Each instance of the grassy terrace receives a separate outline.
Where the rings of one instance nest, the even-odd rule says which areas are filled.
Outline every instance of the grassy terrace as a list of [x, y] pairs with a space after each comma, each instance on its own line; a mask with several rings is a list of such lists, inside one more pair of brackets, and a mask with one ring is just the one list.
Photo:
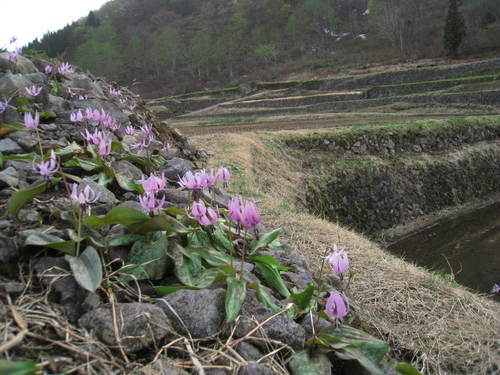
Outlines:
[[[500, 365], [497, 333], [500, 328], [500, 309], [497, 303], [390, 254], [366, 238], [346, 228], [309, 213], [301, 202], [304, 192], [302, 186], [304, 179], [313, 170], [303, 168], [303, 156], [298, 148], [290, 149], [286, 141], [301, 137], [307, 140], [336, 136], [337, 131], [327, 130], [313, 135], [302, 129], [299, 133], [295, 132], [233, 134], [193, 137], [193, 142], [201, 148], [217, 152], [207, 166], [227, 165], [232, 168], [234, 181], [231, 192], [257, 198], [266, 223], [270, 227], [284, 227], [283, 239], [305, 256], [315, 271], [319, 270], [324, 250], [336, 242], [347, 246], [356, 275], [351, 288], [353, 295], [362, 307], [359, 311], [362, 324], [373, 333], [390, 341], [396, 356], [410, 360], [424, 373], [439, 375], [462, 374], [492, 374]], [[430, 134], [443, 125], [444, 130], [450, 123], [425, 122], [416, 124], [396, 124], [380, 126], [381, 131], [400, 131], [404, 133], [417, 128]], [[498, 118], [455, 120], [455, 124], [465, 121], [472, 127], [477, 122], [487, 122], [497, 126], [500, 122]], [[351, 131], [358, 135], [365, 130], [356, 128], [338, 130], [344, 137]]]

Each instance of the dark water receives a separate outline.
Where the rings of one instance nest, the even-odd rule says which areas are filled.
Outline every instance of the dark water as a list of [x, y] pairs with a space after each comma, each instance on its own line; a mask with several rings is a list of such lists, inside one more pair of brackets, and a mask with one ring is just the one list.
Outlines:
[[[483, 293], [489, 293], [494, 283], [500, 284], [500, 202], [492, 205], [439, 224], [402, 240], [390, 246], [388, 250], [429, 269], [440, 272], [453, 273], [456, 282]], [[500, 292], [494, 298], [500, 301]]]

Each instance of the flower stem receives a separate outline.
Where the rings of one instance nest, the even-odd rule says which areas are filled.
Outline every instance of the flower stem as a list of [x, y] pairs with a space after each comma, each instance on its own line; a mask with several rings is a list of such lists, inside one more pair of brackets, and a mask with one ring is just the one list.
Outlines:
[[81, 234], [81, 230], [83, 213], [81, 208], [78, 216], [78, 220], [77, 235], [78, 236], [77, 241], [76, 256], [78, 257], [80, 254]]
[[42, 158], [42, 162], [43, 160], [43, 151], [41, 143], [41, 140], [38, 128], [36, 128], [36, 132], [37, 136], [39, 149], [41, 158]]

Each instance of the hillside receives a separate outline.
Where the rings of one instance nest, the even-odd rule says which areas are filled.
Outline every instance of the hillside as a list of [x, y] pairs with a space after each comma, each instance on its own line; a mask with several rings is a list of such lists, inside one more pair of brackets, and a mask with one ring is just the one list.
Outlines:
[[[61, 56], [95, 73], [123, 83], [135, 82], [135, 89], [145, 95], [151, 97], [260, 80], [284, 80], [303, 72], [317, 76], [326, 76], [349, 68], [380, 62], [393, 62], [443, 56], [443, 32], [448, 0], [401, 1], [387, 0], [267, 0], [248, 1], [208, 0], [113, 0], [80, 21], [31, 43], [28, 47], [45, 51], [50, 57]], [[497, 0], [465, 0], [462, 9], [468, 32], [460, 50], [461, 57], [494, 53], [500, 46], [497, 36], [500, 25], [500, 8]]]

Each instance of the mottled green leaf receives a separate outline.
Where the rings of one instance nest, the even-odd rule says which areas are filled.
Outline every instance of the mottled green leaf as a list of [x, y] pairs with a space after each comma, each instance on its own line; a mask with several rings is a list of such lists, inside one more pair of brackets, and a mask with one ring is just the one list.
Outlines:
[[142, 212], [130, 207], [115, 207], [108, 212], [105, 216], [97, 217], [99, 216], [89, 216], [84, 219], [84, 225], [94, 228], [100, 228], [105, 226], [117, 224], [121, 224], [125, 226], [130, 226], [134, 224], [147, 222], [150, 218], [150, 217]]
[[272, 266], [266, 263], [256, 262], [255, 265], [257, 270], [262, 276], [269, 286], [271, 287], [284, 297], [288, 297], [290, 294], [281, 276], [275, 266]]
[[282, 229], [278, 228], [270, 232], [265, 233], [260, 236], [258, 240], [253, 240], [250, 247], [251, 249], [250, 255], [261, 249], [264, 248], [268, 247], [271, 243], [277, 239], [281, 233]]
[[282, 310], [282, 309], [273, 302], [270, 295], [259, 285], [256, 292], [256, 296], [259, 301], [265, 306], [270, 309], [273, 313], [276, 313]]
[[17, 362], [5, 360], [0, 360], [0, 374], [5, 375], [29, 375], [37, 373], [41, 369], [33, 363], [27, 361], [21, 362]]
[[12, 216], [16, 216], [21, 208], [35, 197], [40, 194], [44, 192], [47, 188], [47, 183], [43, 182], [38, 182], [26, 189], [18, 191], [11, 196], [7, 203], [7, 213]]
[[102, 167], [103, 167], [103, 164], [95, 159], [87, 159], [76, 157], [74, 157], [62, 164], [66, 167], [77, 167], [81, 168], [86, 171], [93, 171]]
[[98, 253], [94, 248], [89, 246], [85, 250], [79, 257], [66, 255], [65, 258], [69, 263], [75, 279], [81, 287], [89, 291], [94, 292], [101, 284], [103, 276], [102, 264]]
[[180, 290], [199, 290], [201, 289], [197, 287], [187, 286], [153, 286], [154, 289], [159, 293], [166, 295], [176, 292]]
[[225, 302], [226, 322], [230, 323], [235, 320], [239, 313], [246, 296], [246, 291], [247, 281], [232, 277], [228, 277], [226, 281], [227, 281], [227, 289], [226, 291]]
[[74, 245], [73, 241], [67, 241], [62, 239], [57, 236], [49, 234], [32, 234], [27, 237], [24, 244], [26, 246], [41, 246], [50, 248], [55, 249], [70, 255], [74, 255]]
[[421, 372], [414, 368], [411, 364], [407, 363], [399, 363], [395, 366], [395, 370], [399, 373], [403, 375], [423, 375]]
[[166, 215], [159, 215], [152, 217], [148, 217], [148, 220], [133, 224], [128, 226], [131, 232], [139, 234], [145, 234], [151, 232], [162, 231], [166, 231], [169, 235], [173, 235], [177, 233], [186, 233], [189, 231], [181, 222], [174, 218], [170, 216]]
[[260, 255], [251, 258], [254, 262], [258, 262], [266, 264], [270, 266], [271, 267], [275, 268], [280, 271], [287, 271], [293, 269], [290, 267], [282, 266], [280, 262], [277, 259], [270, 255]]
[[234, 252], [234, 247], [230, 240], [227, 237], [227, 235], [225, 231], [224, 231], [219, 223], [215, 223], [217, 224], [214, 224], [214, 230], [212, 236], [214, 240], [214, 242], [218, 250], [228, 252], [231, 254]]
[[311, 304], [313, 301], [313, 296], [315, 288], [314, 284], [311, 283], [302, 293], [295, 293], [292, 291], [290, 295], [294, 301], [299, 310], [300, 311], [304, 311], [308, 310], [311, 306]]
[[146, 279], [157, 280], [162, 278], [168, 264], [167, 250], [168, 244], [168, 240], [166, 236], [162, 236], [155, 241], [139, 240], [134, 243], [127, 258], [126, 264], [122, 269], [122, 273], [130, 276], [124, 278], [127, 280], [135, 279], [140, 280]]
[[108, 242], [108, 246], [111, 247], [125, 246], [135, 242], [135, 241], [140, 240], [144, 238], [144, 236], [135, 234], [126, 234], [114, 238], [112, 239]]

